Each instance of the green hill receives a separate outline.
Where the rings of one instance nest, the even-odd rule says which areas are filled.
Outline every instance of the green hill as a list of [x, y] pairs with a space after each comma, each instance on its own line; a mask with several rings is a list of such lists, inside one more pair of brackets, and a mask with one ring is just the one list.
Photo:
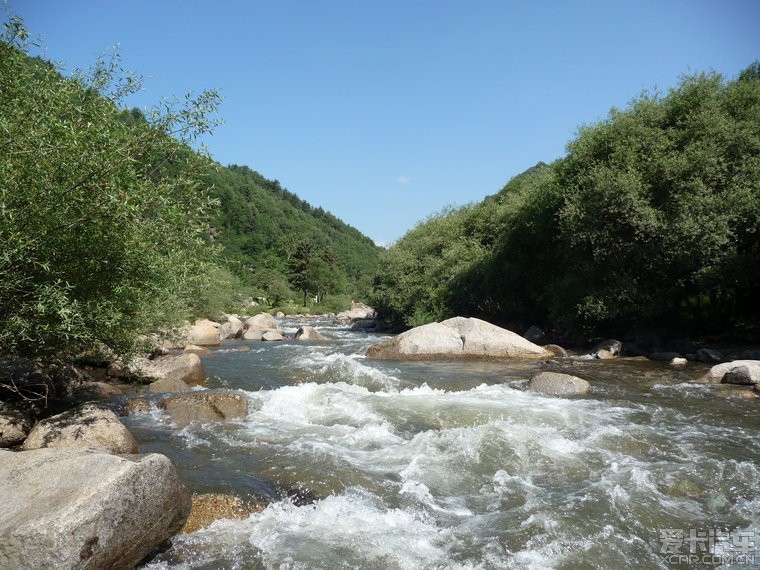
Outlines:
[[245, 166], [230, 165], [216, 170], [209, 177], [213, 195], [220, 200], [220, 212], [214, 223], [218, 241], [224, 246], [224, 256], [237, 275], [256, 290], [277, 303], [287, 296], [285, 284], [311, 296], [330, 294], [366, 295], [376, 269], [381, 249], [369, 238], [320, 207], [314, 207], [280, 186], [279, 182], [270, 180]]

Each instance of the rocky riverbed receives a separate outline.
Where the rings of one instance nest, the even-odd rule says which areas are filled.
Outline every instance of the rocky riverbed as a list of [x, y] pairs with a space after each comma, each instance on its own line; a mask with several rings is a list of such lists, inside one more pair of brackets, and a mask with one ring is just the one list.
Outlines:
[[[195, 323], [208, 336], [187, 338], [190, 350], [157, 356], [130, 369], [103, 362], [102, 386], [73, 390], [88, 402], [36, 423], [26, 414], [15, 418], [4, 403], [2, 433], [19, 451], [0, 452], [0, 484], [11, 499], [0, 520], [0, 534], [10, 538], [0, 546], [0, 568], [13, 563], [44, 536], [76, 536], [51, 558], [36, 547], [33, 567], [107, 567], [115, 563], [136, 564], [152, 551], [149, 567], [272, 567], [285, 563], [305, 566], [474, 567], [487, 561], [494, 566], [661, 565], [658, 531], [673, 528], [752, 532], [758, 525], [757, 467], [760, 451], [756, 440], [758, 361], [751, 359], [714, 365], [619, 357], [625, 346], [609, 342], [583, 354], [556, 357], [557, 348], [532, 359], [425, 357], [424, 341], [456, 351], [503, 347], [507, 336], [473, 319], [456, 321], [461, 346], [412, 332], [415, 358], [368, 358], [388, 347], [398, 357], [401, 337], [366, 332], [366, 320], [352, 330], [351, 319], [367, 319], [366, 314], [338, 321], [333, 317], [312, 318], [244, 319]], [[97, 511], [124, 508], [134, 520], [150, 521], [150, 537]], [[153, 369], [152, 383], [124, 384], [124, 376]], [[283, 340], [252, 340], [256, 322]], [[34, 507], [35, 486], [45, 486], [45, 506]], [[153, 551], [186, 526], [167, 551]], [[103, 498], [93, 503], [77, 498], [94, 493]], [[185, 526], [193, 493], [196, 513]], [[26, 369], [39, 385], [42, 374]]]

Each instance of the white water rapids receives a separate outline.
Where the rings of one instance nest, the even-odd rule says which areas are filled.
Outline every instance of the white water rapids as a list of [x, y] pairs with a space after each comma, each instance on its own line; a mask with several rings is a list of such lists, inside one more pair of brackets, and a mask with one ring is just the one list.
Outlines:
[[[175, 537], [172, 548], [156, 557], [146, 567], [193, 569], [230, 568], [670, 568], [662, 553], [662, 529], [736, 529], [759, 534], [755, 542], [760, 546], [760, 436], [757, 402], [718, 397], [707, 387], [687, 383], [703, 369], [675, 372], [660, 363], [580, 362], [572, 371], [592, 382], [592, 392], [583, 398], [556, 398], [523, 392], [523, 385], [540, 363], [390, 363], [364, 359], [365, 349], [383, 337], [344, 330], [319, 320], [317, 326], [331, 341], [311, 343], [264, 343], [237, 341], [204, 358], [209, 389], [234, 390], [248, 398], [250, 414], [243, 420], [175, 428], [158, 409], [125, 419], [145, 452], [162, 452], [172, 459], [191, 491], [266, 497], [270, 506], [244, 520], [221, 520], [198, 532]], [[308, 501], [284, 497], [283, 489], [298, 489]], [[249, 353], [235, 350], [240, 343], [254, 347]]]

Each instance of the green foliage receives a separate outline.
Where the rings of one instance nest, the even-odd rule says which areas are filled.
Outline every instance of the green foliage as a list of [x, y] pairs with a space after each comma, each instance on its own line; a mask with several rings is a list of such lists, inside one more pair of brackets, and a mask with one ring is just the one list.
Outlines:
[[479, 204], [437, 215], [408, 233], [386, 253], [375, 281], [374, 303], [395, 323], [409, 326], [457, 314], [481, 315], [493, 319], [544, 323], [568, 330], [586, 331], [621, 328], [636, 320], [670, 324], [724, 327], [741, 321], [760, 326], [760, 139], [760, 65], [756, 63], [731, 82], [714, 73], [687, 76], [665, 96], [646, 93], [635, 99], [625, 111], [613, 110], [605, 121], [582, 128], [568, 147], [567, 156], [550, 165], [540, 164], [510, 181], [502, 191]]
[[218, 285], [228, 279], [215, 269], [216, 250], [208, 241], [208, 221], [216, 205], [201, 183], [211, 163], [185, 146], [214, 125], [210, 118], [220, 98], [213, 91], [185, 99], [184, 105], [165, 104], [145, 117], [131, 114], [128, 121], [118, 103], [141, 86], [139, 77], [121, 71], [117, 55], [99, 60], [91, 70], [64, 79], [52, 65], [28, 57], [23, 41], [27, 35], [18, 19], [11, 19], [0, 42], [0, 351], [33, 355], [68, 354], [99, 343], [124, 352], [131, 349], [140, 333], [208, 309], [209, 283]]
[[286, 289], [288, 283], [304, 297], [332, 294], [348, 294], [358, 298], [364, 297], [370, 287], [371, 277], [376, 272], [380, 249], [368, 238], [321, 208], [314, 208], [280, 186], [279, 182], [269, 180], [245, 166], [232, 165], [225, 168], [219, 168], [208, 176], [207, 182], [222, 206], [213, 226], [219, 231], [218, 240], [224, 247], [224, 254], [232, 270], [246, 283], [263, 289], [264, 296], [282, 299], [290, 296]]

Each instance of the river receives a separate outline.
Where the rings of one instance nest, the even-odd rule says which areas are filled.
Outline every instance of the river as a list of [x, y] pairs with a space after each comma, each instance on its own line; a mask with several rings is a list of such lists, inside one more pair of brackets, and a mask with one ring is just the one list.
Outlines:
[[[573, 568], [609, 568], [730, 567], [743, 568], [760, 566], [760, 418], [757, 401], [715, 396], [713, 387], [688, 383], [707, 369], [698, 364], [679, 371], [659, 362], [566, 360], [568, 370], [592, 382], [591, 392], [585, 397], [557, 398], [525, 392], [522, 388], [541, 363], [386, 362], [365, 359], [366, 348], [385, 337], [344, 329], [323, 318], [312, 322], [330, 341], [269, 343], [232, 341], [204, 358], [208, 390], [235, 390], [249, 400], [248, 418], [223, 423], [193, 424], [179, 431], [158, 408], [124, 419], [145, 452], [160, 452], [170, 457], [193, 493], [221, 492], [269, 500], [267, 508], [245, 520], [219, 520], [205, 530], [173, 538], [173, 546], [153, 559], [145, 568], [209, 569], [216, 568]], [[292, 333], [301, 322], [285, 318], [281, 326]], [[253, 348], [248, 353], [237, 350], [243, 344]]]

